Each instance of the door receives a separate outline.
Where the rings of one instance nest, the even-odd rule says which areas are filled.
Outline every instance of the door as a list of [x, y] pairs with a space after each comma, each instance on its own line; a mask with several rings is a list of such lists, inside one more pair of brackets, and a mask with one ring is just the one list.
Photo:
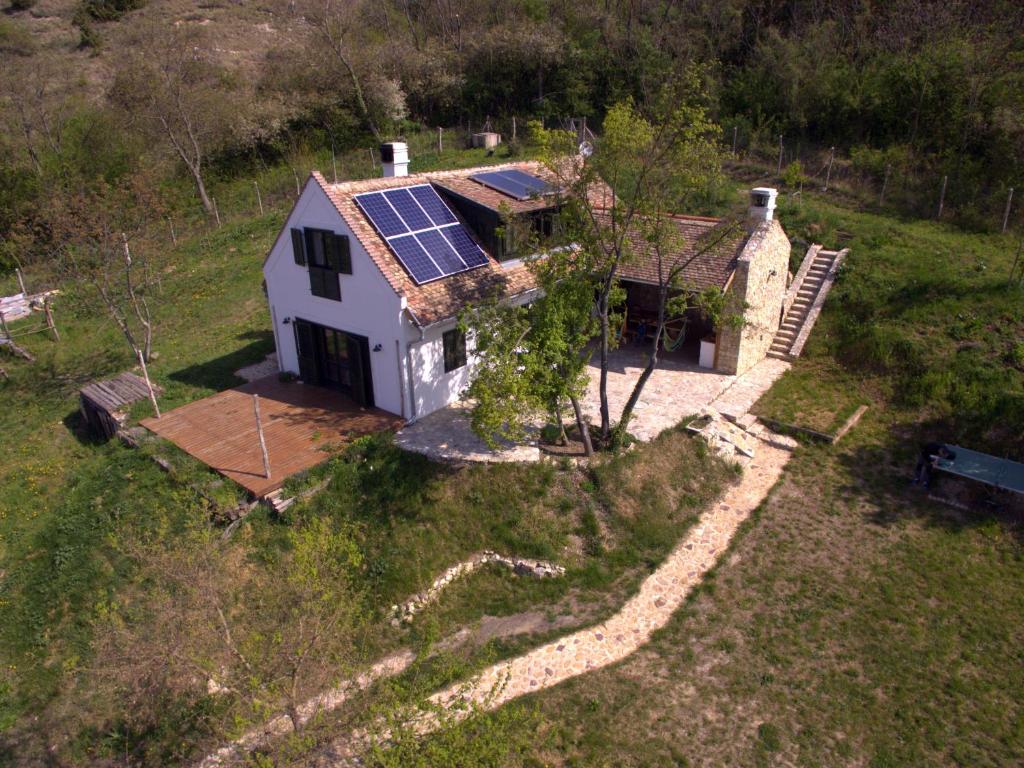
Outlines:
[[349, 395], [360, 405], [370, 407], [374, 404], [368, 339], [307, 321], [296, 320], [295, 324], [300, 372], [300, 377], [307, 383], [337, 389]]
[[304, 382], [311, 384], [318, 384], [319, 380], [317, 367], [316, 336], [315, 330], [318, 326], [303, 320], [295, 320], [294, 324], [300, 377]]

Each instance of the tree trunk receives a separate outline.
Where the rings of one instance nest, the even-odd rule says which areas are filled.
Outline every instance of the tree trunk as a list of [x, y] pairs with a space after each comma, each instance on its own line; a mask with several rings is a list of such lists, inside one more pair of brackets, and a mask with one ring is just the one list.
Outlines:
[[208, 194], [200, 168], [188, 163], [189, 170], [193, 178], [197, 193], [204, 209], [207, 214], [213, 214], [214, 210], [212, 201]]
[[593, 449], [589, 431], [589, 427], [584, 419], [578, 399], [575, 395], [571, 395], [570, 399], [574, 412], [582, 443], [587, 457], [593, 456]]
[[553, 406], [553, 415], [558, 426], [560, 443], [563, 447], [568, 444], [568, 439], [565, 428], [561, 410], [561, 404], [556, 400]]
[[632, 414], [646, 384], [658, 364], [658, 347], [664, 332], [665, 318], [665, 312], [668, 295], [667, 287], [663, 285], [660, 290], [659, 295], [658, 321], [655, 336], [646, 366], [637, 381], [623, 409], [616, 427], [616, 443], [620, 442], [625, 435]]
[[609, 360], [609, 332], [608, 299], [607, 293], [599, 299], [599, 306], [601, 329], [600, 367], [599, 388], [601, 424], [601, 437], [603, 441], [608, 441], [610, 434], [610, 416], [608, 400], [607, 387]]

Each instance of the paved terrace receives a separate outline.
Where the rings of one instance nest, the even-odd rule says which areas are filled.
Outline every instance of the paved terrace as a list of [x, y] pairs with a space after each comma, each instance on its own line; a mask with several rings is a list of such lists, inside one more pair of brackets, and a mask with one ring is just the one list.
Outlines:
[[[649, 441], [687, 416], [699, 414], [703, 409], [711, 407], [732, 418], [742, 416], [791, 365], [785, 361], [768, 357], [739, 377], [701, 368], [688, 355], [668, 353], [659, 358], [659, 365], [652, 374], [635, 409], [628, 432], [645, 441]], [[405, 449], [422, 453], [439, 460], [491, 462], [512, 461], [537, 461], [540, 456], [535, 437], [525, 446], [507, 445], [493, 451], [471, 431], [467, 405], [461, 402], [435, 412], [404, 428], [398, 433], [397, 442]], [[612, 420], [617, 418], [646, 362], [645, 350], [635, 347], [623, 347], [612, 351], [608, 387]], [[593, 363], [584, 408], [592, 423], [600, 423], [599, 404], [599, 367]]]

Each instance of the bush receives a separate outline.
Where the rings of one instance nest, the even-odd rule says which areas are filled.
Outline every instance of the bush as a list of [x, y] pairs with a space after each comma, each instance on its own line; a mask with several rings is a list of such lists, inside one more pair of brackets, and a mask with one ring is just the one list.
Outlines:
[[37, 0], [10, 0], [9, 8], [13, 11], [21, 11], [28, 10], [35, 5]]
[[95, 21], [116, 21], [129, 12], [142, 7], [145, 0], [82, 0], [79, 9], [79, 13]]

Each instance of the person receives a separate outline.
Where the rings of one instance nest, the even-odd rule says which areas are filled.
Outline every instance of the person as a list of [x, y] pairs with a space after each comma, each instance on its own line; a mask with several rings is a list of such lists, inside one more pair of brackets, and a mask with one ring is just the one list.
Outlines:
[[930, 442], [921, 446], [919, 457], [915, 470], [913, 483], [922, 485], [926, 489], [931, 487], [932, 470], [938, 459], [954, 460], [956, 455], [946, 444], [937, 442]]

